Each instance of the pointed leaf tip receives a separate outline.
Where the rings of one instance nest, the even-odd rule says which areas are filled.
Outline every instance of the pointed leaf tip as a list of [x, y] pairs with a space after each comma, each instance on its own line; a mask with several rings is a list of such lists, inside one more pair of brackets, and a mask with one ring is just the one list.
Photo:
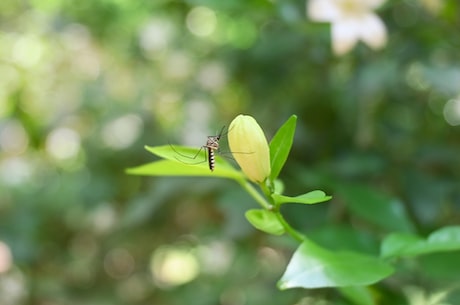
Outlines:
[[297, 117], [296, 115], [292, 115], [279, 129], [269, 144], [270, 148], [270, 157], [271, 169], [270, 178], [272, 181], [276, 179], [281, 171], [287, 159], [292, 146], [295, 132]]

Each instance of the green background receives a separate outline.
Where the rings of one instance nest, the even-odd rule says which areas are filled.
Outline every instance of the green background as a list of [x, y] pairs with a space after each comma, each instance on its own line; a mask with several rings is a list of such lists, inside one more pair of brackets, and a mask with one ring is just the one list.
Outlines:
[[[282, 211], [291, 224], [331, 250], [356, 250], [378, 256], [380, 239], [392, 232], [411, 232], [424, 236], [443, 226], [460, 224], [460, 34], [460, 5], [456, 0], [444, 1], [437, 12], [425, 4], [438, 1], [388, 1], [377, 11], [387, 27], [389, 40], [383, 51], [373, 51], [361, 43], [350, 53], [340, 58], [331, 54], [329, 25], [308, 21], [305, 1], [231, 0], [146, 0], [0, 1], [0, 241], [12, 251], [12, 266], [0, 275], [0, 304], [236, 304], [355, 304], [333, 289], [277, 291], [276, 284], [297, 244], [287, 238], [268, 236], [249, 226], [243, 213], [257, 204], [230, 179], [152, 177], [126, 176], [125, 169], [155, 160], [143, 145], [185, 144], [198, 147], [241, 112], [256, 117], [269, 139], [293, 113], [298, 117], [293, 149], [280, 176], [290, 196], [321, 188], [334, 197], [330, 202], [312, 206], [291, 205]], [[392, 277], [372, 287], [377, 304], [418, 304], [439, 291], [448, 293], [446, 304], [459, 304], [460, 264], [457, 251], [395, 262], [398, 270]], [[172, 280], [166, 270], [179, 269], [179, 279]]]

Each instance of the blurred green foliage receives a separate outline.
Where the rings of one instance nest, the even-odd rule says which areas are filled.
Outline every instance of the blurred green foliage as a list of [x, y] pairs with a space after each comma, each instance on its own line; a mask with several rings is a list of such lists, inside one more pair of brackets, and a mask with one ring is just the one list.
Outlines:
[[[299, 194], [311, 189], [326, 189], [334, 200], [317, 206], [291, 205], [283, 211], [296, 227], [314, 236], [317, 242], [337, 250], [358, 249], [375, 254], [382, 235], [400, 230], [424, 236], [441, 227], [460, 223], [460, 138], [459, 121], [460, 4], [454, 0], [389, 1], [377, 12], [387, 26], [389, 41], [384, 50], [376, 52], [361, 44], [345, 57], [335, 57], [330, 50], [330, 27], [326, 24], [311, 23], [305, 16], [305, 1], [231, 0], [138, 1], [118, 0], [76, 1], [44, 0], [22, 1], [0, 1], [0, 253], [0, 264], [10, 266], [0, 274], [0, 304], [358, 304], [342, 298], [335, 290], [301, 290], [275, 291], [275, 284], [296, 245], [280, 237], [268, 237], [250, 228], [244, 217], [244, 211], [256, 205], [230, 181], [205, 178], [145, 178], [126, 175], [123, 169], [152, 161], [142, 146], [174, 143], [201, 146], [206, 135], [213, 134], [240, 113], [251, 113], [266, 130], [269, 138], [292, 113], [299, 117], [292, 151], [281, 174], [288, 193]], [[400, 261], [400, 271], [386, 282], [370, 287], [382, 304], [418, 304], [417, 300], [430, 298], [440, 291], [447, 293], [445, 304], [459, 304], [460, 265], [457, 253], [428, 255], [414, 261]], [[394, 214], [380, 214], [372, 209], [374, 201], [392, 202]]]

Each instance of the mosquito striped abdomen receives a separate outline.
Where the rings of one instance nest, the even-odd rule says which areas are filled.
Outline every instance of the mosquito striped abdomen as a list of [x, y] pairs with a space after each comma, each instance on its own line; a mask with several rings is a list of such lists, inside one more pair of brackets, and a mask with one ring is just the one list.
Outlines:
[[210, 147], [207, 147], [208, 155], [208, 160], [209, 168], [212, 172], [214, 170], [215, 166], [215, 156], [214, 149]]
[[209, 168], [212, 172], [213, 171], [215, 167], [215, 151], [219, 149], [219, 141], [221, 136], [222, 130], [219, 135], [215, 136], [208, 136], [208, 138], [206, 143], [207, 144], [203, 146], [206, 147], [208, 155], [208, 162]]

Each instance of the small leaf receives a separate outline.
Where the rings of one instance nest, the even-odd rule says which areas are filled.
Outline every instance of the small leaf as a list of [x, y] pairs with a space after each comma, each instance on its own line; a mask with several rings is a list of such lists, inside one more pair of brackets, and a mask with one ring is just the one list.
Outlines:
[[252, 209], [245, 212], [245, 216], [250, 223], [256, 228], [264, 232], [275, 235], [281, 235], [285, 232], [284, 228], [279, 221], [276, 216], [272, 211], [259, 209]]
[[442, 228], [430, 234], [428, 238], [424, 239], [414, 234], [402, 233], [395, 233], [388, 236], [383, 242], [381, 248], [381, 256], [386, 258], [389, 257], [408, 257], [426, 254], [430, 253], [460, 250], [460, 226], [451, 226]]
[[310, 204], [314, 204], [326, 201], [331, 199], [333, 197], [329, 196], [326, 196], [326, 195], [323, 191], [319, 190], [315, 190], [295, 197], [286, 196], [278, 194], [272, 194], [272, 198], [274, 199], [276, 203], [280, 204], [285, 203], [295, 203]]
[[270, 148], [270, 158], [271, 168], [270, 179], [271, 181], [275, 180], [278, 176], [286, 161], [290, 151], [293, 141], [295, 131], [297, 116], [293, 114], [279, 129], [269, 144]]
[[392, 267], [383, 261], [377, 258], [352, 252], [332, 252], [317, 245], [310, 241], [306, 240], [297, 249], [288, 265], [284, 274], [277, 284], [280, 289], [286, 289], [298, 287], [309, 288], [335, 287], [356, 286], [370, 285], [383, 279], [390, 275], [393, 271]]

